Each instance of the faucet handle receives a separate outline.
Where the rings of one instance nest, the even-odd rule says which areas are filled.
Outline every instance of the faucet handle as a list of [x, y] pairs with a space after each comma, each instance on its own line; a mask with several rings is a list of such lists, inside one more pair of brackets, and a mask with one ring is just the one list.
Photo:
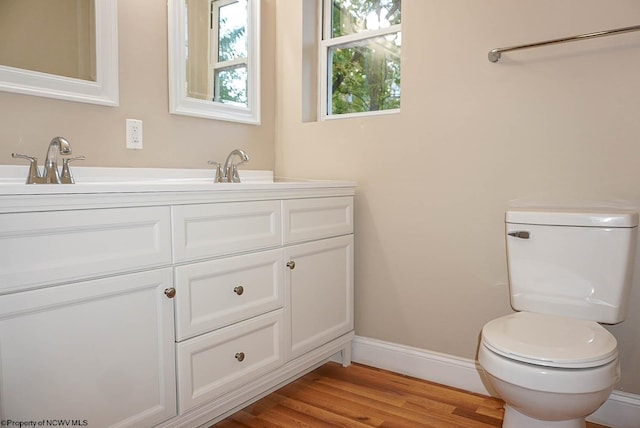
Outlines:
[[61, 179], [61, 184], [74, 184], [75, 181], [70, 169], [69, 163], [76, 160], [84, 160], [86, 156], [78, 156], [76, 157], [68, 157], [63, 159], [63, 164], [62, 171], [60, 179]]
[[78, 156], [74, 157], [68, 157], [63, 159], [63, 164], [66, 163], [68, 164], [69, 163], [72, 161], [79, 160], [84, 160], [87, 158], [84, 156]]
[[37, 163], [37, 158], [35, 157], [19, 153], [12, 153], [12, 158], [19, 158], [28, 160], [30, 162], [28, 174], [25, 184], [33, 184], [37, 182], [41, 178]]
[[219, 183], [223, 181], [222, 178], [221, 163], [214, 161], [208, 161], [208, 164], [213, 165], [216, 167], [214, 182], [215, 183]]
[[14, 153], [16, 152], [10, 154], [14, 158], [19, 158], [28, 160], [33, 163], [33, 162], [37, 162], [37, 158], [35, 157], [20, 153]]
[[230, 168], [230, 172], [228, 173], [229, 181], [230, 182], [236, 183], [240, 183], [241, 181], [239, 175], [237, 166], [241, 163], [245, 162], [241, 162], [237, 164], [231, 164], [229, 168]]

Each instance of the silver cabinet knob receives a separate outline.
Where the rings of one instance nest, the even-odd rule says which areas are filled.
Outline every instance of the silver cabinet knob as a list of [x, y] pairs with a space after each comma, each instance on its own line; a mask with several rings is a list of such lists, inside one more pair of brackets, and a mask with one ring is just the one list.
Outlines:
[[295, 265], [295, 261], [290, 261], [286, 263], [286, 265], [289, 269], [293, 270], [294, 269], [296, 264]]
[[176, 289], [172, 287], [164, 290], [164, 294], [170, 299], [175, 297], [176, 293]]
[[235, 354], [235, 359], [236, 357], [237, 361], [241, 362], [245, 359], [245, 355], [244, 352], [240, 352]]
[[243, 286], [239, 285], [241, 286], [238, 286], [234, 287], [233, 292], [237, 294], [239, 296], [243, 294], [244, 290]]

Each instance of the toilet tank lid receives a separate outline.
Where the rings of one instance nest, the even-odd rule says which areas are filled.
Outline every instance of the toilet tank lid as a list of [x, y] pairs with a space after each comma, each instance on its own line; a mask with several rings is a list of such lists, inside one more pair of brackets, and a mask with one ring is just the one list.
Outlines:
[[616, 228], [630, 228], [638, 226], [639, 218], [638, 212], [626, 210], [578, 209], [541, 208], [519, 208], [507, 210], [505, 218], [506, 223], [515, 224], [550, 225], [559, 226], [574, 226], [593, 227]]

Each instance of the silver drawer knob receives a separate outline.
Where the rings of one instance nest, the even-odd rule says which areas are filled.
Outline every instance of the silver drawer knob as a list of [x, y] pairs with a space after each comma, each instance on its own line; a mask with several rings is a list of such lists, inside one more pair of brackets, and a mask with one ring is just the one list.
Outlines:
[[245, 359], [245, 355], [244, 352], [240, 352], [235, 354], [235, 359], [236, 357], [237, 361], [241, 362]]
[[176, 293], [176, 289], [172, 287], [164, 290], [164, 294], [170, 299], [175, 297]]
[[286, 263], [286, 266], [292, 270], [294, 269], [296, 264], [295, 265], [295, 261], [290, 261]]
[[243, 286], [239, 285], [241, 286], [238, 286], [234, 287], [233, 291], [239, 296], [243, 294], [244, 290]]

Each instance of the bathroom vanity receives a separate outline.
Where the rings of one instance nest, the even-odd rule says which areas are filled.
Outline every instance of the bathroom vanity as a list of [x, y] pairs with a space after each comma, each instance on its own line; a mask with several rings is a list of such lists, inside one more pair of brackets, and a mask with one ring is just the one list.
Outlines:
[[[337, 353], [348, 366], [353, 329], [353, 182], [305, 181], [272, 182], [271, 177], [244, 171], [243, 183], [214, 183], [201, 171], [200, 176], [148, 177], [136, 170], [132, 177], [101, 180], [79, 167], [75, 185], [29, 185], [0, 180], [0, 419], [25, 421], [70, 420], [91, 427], [198, 427], [219, 419], [313, 369]], [[113, 176], [103, 169], [99, 175]]]

